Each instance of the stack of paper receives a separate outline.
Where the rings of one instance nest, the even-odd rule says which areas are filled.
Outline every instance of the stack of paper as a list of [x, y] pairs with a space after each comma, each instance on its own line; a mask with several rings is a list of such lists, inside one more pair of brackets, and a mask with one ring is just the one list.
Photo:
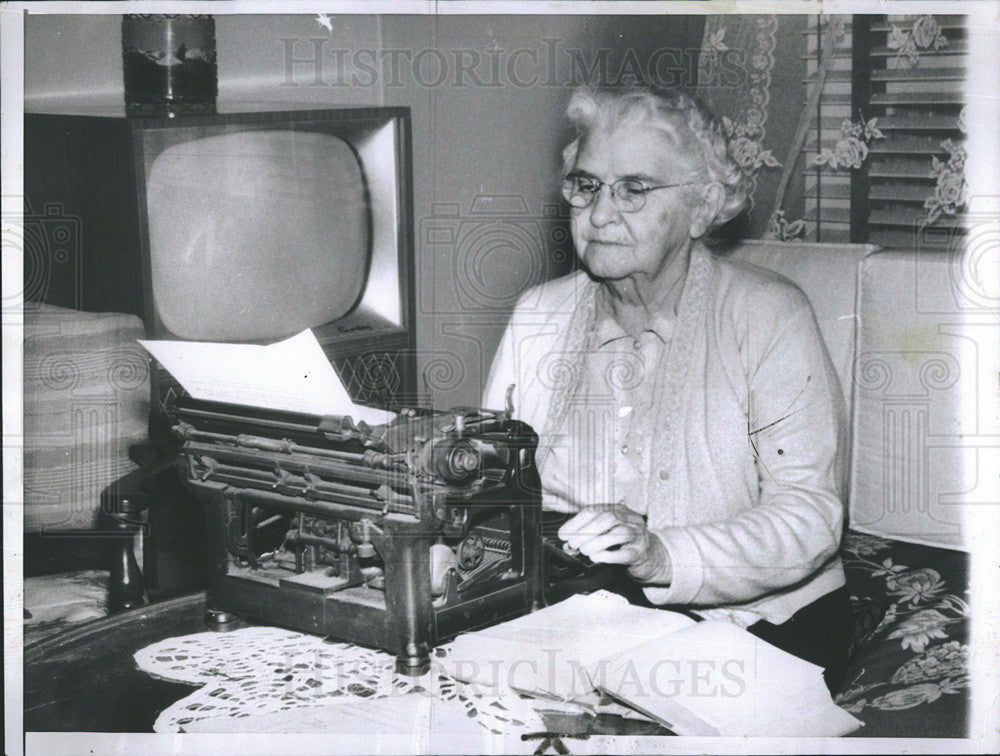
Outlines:
[[181, 341], [158, 341], [140, 340], [140, 344], [149, 351], [192, 397], [199, 399], [320, 415], [348, 416], [371, 425], [388, 423], [395, 413], [356, 404], [352, 401], [343, 383], [310, 329], [299, 334], [268, 346]]
[[594, 677], [606, 658], [651, 639], [662, 637], [694, 623], [692, 619], [674, 612], [652, 610], [631, 605], [622, 596], [606, 591], [597, 591], [588, 595], [575, 595], [562, 602], [513, 620], [471, 633], [463, 634], [446, 647], [447, 655], [442, 661], [445, 671], [459, 679], [485, 686], [505, 686], [521, 692], [546, 694], [565, 699], [581, 696], [595, 690]]
[[856, 730], [861, 723], [833, 703], [824, 681], [822, 668], [784, 652], [735, 625], [719, 621], [705, 621], [630, 649], [611, 658], [597, 686], [610, 695], [661, 722], [680, 735], [785, 736], [839, 736]]
[[599, 591], [588, 596], [579, 595], [510, 622], [458, 637], [448, 648], [443, 666], [447, 673], [472, 683], [509, 687], [517, 691], [571, 699], [597, 689], [681, 735], [760, 736], [839, 736], [857, 729], [861, 723], [833, 703], [819, 667], [790, 655], [730, 623], [710, 621], [698, 622], [675, 612], [633, 606], [615, 594]]

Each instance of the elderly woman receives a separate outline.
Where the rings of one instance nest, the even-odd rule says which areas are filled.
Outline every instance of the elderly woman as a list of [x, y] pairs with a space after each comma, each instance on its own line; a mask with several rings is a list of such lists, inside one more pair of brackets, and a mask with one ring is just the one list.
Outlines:
[[567, 109], [579, 135], [565, 150], [563, 194], [570, 206], [573, 241], [583, 270], [532, 289], [521, 298], [503, 338], [486, 389], [485, 406], [502, 406], [505, 387], [515, 383], [517, 415], [540, 432], [538, 456], [545, 508], [574, 513], [558, 530], [565, 545], [597, 562], [621, 564], [652, 604], [687, 608], [704, 617], [730, 620], [786, 650], [824, 667], [829, 687], [839, 684], [852, 634], [851, 616], [838, 549], [844, 517], [839, 487], [840, 389], [807, 298], [793, 283], [771, 272], [711, 253], [704, 244], [705, 235], [738, 213], [747, 199], [742, 173], [730, 156], [721, 123], [701, 103], [682, 93], [640, 89], [575, 92]]

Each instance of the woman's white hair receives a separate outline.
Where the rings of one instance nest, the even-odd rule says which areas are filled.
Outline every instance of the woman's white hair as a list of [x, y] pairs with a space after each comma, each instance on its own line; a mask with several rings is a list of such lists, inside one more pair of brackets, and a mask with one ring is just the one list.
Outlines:
[[[584, 87], [574, 92], [567, 106], [567, 116], [577, 129], [577, 136], [563, 151], [564, 172], [570, 171], [575, 163], [581, 142], [591, 130], [601, 126], [617, 126], [644, 121], [653, 123], [676, 137], [683, 146], [689, 146], [693, 152], [699, 152], [710, 180], [719, 183], [725, 190], [725, 201], [709, 229], [717, 228], [738, 214], [746, 206], [747, 196], [745, 177], [740, 167], [730, 154], [728, 140], [722, 122], [697, 98], [676, 90], [657, 89], [647, 86], [599, 89]], [[686, 124], [688, 133], [684, 133], [679, 123]]]

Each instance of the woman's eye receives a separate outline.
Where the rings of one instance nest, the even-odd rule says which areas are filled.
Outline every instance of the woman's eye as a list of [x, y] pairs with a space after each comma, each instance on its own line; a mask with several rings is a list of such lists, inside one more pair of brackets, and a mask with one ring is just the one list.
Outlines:
[[591, 181], [578, 180], [578, 190], [583, 193], [593, 194], [599, 191], [601, 185], [599, 182]]
[[624, 182], [622, 185], [622, 191], [627, 196], [640, 196], [646, 193], [646, 188], [643, 184], [636, 182]]

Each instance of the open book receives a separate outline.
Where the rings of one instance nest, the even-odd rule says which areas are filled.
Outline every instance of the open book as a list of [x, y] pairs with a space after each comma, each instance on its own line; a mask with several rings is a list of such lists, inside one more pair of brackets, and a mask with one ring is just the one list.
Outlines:
[[663, 724], [679, 735], [763, 736], [840, 736], [859, 728], [861, 723], [833, 702], [823, 680], [821, 668], [778, 649], [735, 625], [714, 621], [697, 622], [679, 613], [630, 605], [624, 598], [604, 590], [588, 595], [579, 595], [515, 620], [461, 636], [449, 644], [443, 666], [446, 672], [467, 682], [487, 686], [507, 686], [519, 692], [565, 699], [584, 695], [596, 689]]

